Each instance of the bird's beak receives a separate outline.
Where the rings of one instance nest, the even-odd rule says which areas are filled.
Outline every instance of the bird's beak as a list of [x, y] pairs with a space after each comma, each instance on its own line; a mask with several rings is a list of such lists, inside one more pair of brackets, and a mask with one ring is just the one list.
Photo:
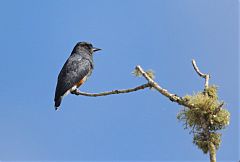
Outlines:
[[100, 48], [93, 47], [92, 50], [94, 52], [101, 50]]

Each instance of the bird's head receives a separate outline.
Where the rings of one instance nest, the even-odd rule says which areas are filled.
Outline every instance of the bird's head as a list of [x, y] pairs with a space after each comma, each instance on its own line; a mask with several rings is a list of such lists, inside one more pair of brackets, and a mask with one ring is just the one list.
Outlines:
[[85, 42], [78, 42], [75, 47], [75, 49], [82, 50], [86, 50], [90, 52], [92, 54], [97, 51], [101, 50], [101, 49], [94, 47], [93, 46], [91, 43]]

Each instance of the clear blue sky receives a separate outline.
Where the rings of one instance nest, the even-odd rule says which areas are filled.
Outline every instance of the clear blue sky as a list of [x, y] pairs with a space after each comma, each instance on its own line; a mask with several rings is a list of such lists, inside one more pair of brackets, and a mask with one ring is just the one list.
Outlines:
[[0, 47], [1, 51], [0, 80], [0, 160], [70, 160], [85, 161], [89, 160], [162, 161], [168, 160], [179, 161], [208, 161], [208, 155], [204, 155], [192, 142], [192, 138], [177, 120], [176, 115], [181, 107], [167, 99], [155, 91], [145, 90], [130, 94], [93, 98], [69, 95], [63, 101], [60, 111], [56, 112], [53, 106], [53, 100], [57, 77], [60, 70], [76, 42], [81, 41], [88, 41], [103, 49], [94, 56], [95, 69], [91, 77], [85, 85], [81, 87], [82, 91], [93, 92], [132, 87], [146, 82], [143, 78], [134, 78], [131, 73], [136, 65], [140, 64], [144, 69], [153, 69], [156, 73], [156, 80], [160, 85], [174, 93], [181, 95], [189, 94], [203, 89], [204, 81], [196, 75], [191, 65], [191, 59], [195, 58], [202, 71], [212, 75], [210, 82], [219, 85], [220, 91], [220, 98], [224, 99], [231, 114], [231, 124], [223, 133], [223, 141], [216, 158], [223, 161], [237, 161], [239, 157], [239, 99], [238, 92], [239, 88], [238, 23], [238, 9], [239, 5], [237, 0], [111, 0], [44, 0], [40, 1], [24, 0], [0, 0]]

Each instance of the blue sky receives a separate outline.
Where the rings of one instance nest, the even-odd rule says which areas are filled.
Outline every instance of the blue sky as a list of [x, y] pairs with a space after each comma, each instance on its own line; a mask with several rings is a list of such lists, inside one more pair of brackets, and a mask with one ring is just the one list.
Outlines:
[[204, 81], [196, 75], [191, 65], [191, 59], [195, 58], [202, 71], [210, 73], [212, 77], [210, 83], [218, 85], [220, 98], [224, 100], [231, 114], [231, 122], [229, 127], [223, 131], [222, 144], [217, 153], [217, 159], [224, 161], [239, 161], [239, 91], [238, 10], [239, 5], [237, 0], [118, 0], [92, 0], [88, 1], [80, 0], [44, 0], [40, 1], [22, 0], [0, 0], [0, 46], [1, 50], [0, 79], [0, 134], [0, 160], [47, 160], [51, 161], [66, 160], [89, 161], [87, 160], [134, 161], [208, 161], [208, 155], [204, 155], [197, 147], [192, 144], [192, 138], [177, 120], [176, 115], [181, 107], [167, 99], [155, 91], [145, 90], [130, 94], [93, 98], [70, 95], [64, 98], [60, 111], [54, 111], [53, 100], [57, 77], [60, 70], [76, 42], [81, 41], [91, 41], [95, 46], [103, 49], [94, 56], [95, 68], [90, 79], [81, 87], [81, 91], [95, 92], [136, 86], [146, 82], [143, 78], [133, 77], [131, 73], [136, 65], [140, 64], [145, 69], [153, 69], [156, 73], [156, 80], [160, 85], [181, 96], [202, 90]]

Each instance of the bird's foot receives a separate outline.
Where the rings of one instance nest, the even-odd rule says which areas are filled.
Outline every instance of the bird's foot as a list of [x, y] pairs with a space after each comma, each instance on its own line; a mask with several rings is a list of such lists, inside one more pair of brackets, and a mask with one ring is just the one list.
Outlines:
[[71, 91], [71, 94], [79, 95], [80, 93], [81, 92], [77, 89], [73, 90], [75, 91]]

